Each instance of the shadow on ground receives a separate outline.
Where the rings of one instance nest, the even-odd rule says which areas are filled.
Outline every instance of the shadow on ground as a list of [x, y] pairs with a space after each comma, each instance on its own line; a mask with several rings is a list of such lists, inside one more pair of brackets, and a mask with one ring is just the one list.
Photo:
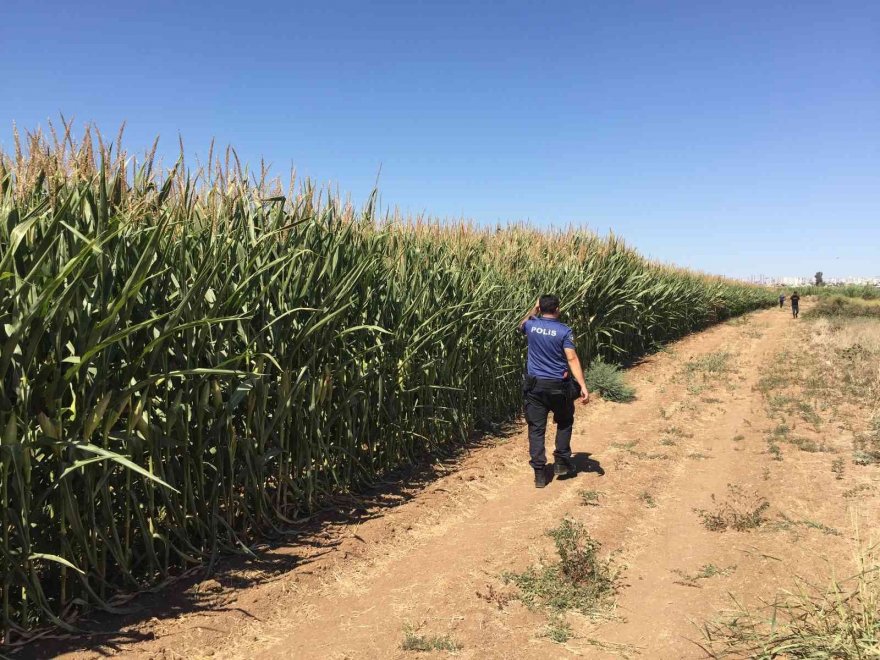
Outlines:
[[592, 455], [588, 452], [576, 452], [571, 456], [571, 461], [575, 468], [575, 473], [564, 476], [555, 477], [555, 480], [564, 481], [576, 478], [580, 473], [594, 473], [600, 476], [604, 476], [605, 471], [598, 460], [591, 458]]

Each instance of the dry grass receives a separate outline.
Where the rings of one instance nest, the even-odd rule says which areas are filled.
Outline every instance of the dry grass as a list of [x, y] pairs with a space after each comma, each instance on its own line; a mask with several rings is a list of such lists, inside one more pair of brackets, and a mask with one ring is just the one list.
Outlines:
[[404, 639], [401, 645], [401, 649], [405, 651], [415, 651], [422, 652], [441, 651], [454, 652], [460, 650], [461, 646], [448, 635], [425, 635], [419, 634], [411, 629], [404, 629]]
[[[853, 435], [852, 462], [861, 465], [880, 464], [880, 341], [880, 322], [874, 317], [862, 315], [850, 316], [842, 314], [832, 317], [811, 315], [812, 321], [803, 327], [803, 350], [782, 352], [766, 369], [757, 387], [763, 394], [770, 415], [783, 421], [767, 435], [768, 451], [778, 460], [783, 459], [780, 444], [788, 444], [807, 452], [840, 451], [840, 447], [827, 444], [825, 436], [833, 426], [842, 425]], [[844, 464], [835, 460], [832, 468], [836, 475], [842, 475]], [[859, 306], [876, 307], [879, 303], [866, 303]]]
[[733, 610], [725, 612], [716, 620], [702, 625], [704, 643], [700, 645], [711, 658], [805, 658], [863, 659], [880, 657], [880, 559], [877, 545], [860, 548], [856, 553], [853, 573], [843, 578], [831, 576], [823, 587], [799, 577], [795, 578], [793, 588], [780, 593], [771, 601], [764, 601], [756, 606], [746, 605], [733, 598]]
[[762, 526], [767, 520], [766, 513], [770, 506], [768, 500], [756, 493], [750, 493], [740, 486], [728, 483], [728, 496], [726, 500], [719, 503], [713, 493], [711, 497], [714, 506], [712, 510], [702, 509], [694, 509], [706, 529], [713, 531], [724, 532], [729, 530], [740, 531], [747, 531]]

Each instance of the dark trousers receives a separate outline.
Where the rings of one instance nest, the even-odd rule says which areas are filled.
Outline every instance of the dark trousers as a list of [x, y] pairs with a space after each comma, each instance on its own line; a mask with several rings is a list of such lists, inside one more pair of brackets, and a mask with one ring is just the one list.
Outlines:
[[557, 426], [555, 444], [554, 457], [562, 459], [571, 459], [571, 440], [574, 418], [574, 403], [567, 385], [561, 381], [546, 381], [540, 380], [524, 388], [524, 412], [528, 424], [530, 464], [536, 470], [544, 469], [546, 465], [545, 438], [548, 416], [551, 411]]
[[792, 305], [792, 311], [794, 318], [798, 317], [799, 312], [799, 308], [797, 304], [793, 304], [795, 305]]

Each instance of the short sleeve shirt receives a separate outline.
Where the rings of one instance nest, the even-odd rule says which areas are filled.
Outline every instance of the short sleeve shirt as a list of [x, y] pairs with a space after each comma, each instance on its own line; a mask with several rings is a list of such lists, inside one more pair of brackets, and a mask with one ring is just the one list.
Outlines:
[[523, 324], [522, 329], [528, 341], [528, 348], [527, 371], [529, 375], [544, 379], [563, 379], [568, 377], [568, 362], [564, 352], [565, 348], [575, 349], [573, 333], [569, 327], [557, 319], [537, 318], [531, 318]]

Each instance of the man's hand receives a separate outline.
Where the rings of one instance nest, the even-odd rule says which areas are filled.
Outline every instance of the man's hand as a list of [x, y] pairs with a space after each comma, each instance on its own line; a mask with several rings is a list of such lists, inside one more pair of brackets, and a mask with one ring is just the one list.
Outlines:
[[540, 297], [538, 299], [533, 307], [519, 323], [517, 329], [521, 332], [525, 332], [524, 328], [524, 324], [529, 320], [536, 317], [540, 314]]
[[590, 399], [590, 394], [586, 387], [582, 386], [581, 388], [580, 403], [584, 405], [588, 404]]

